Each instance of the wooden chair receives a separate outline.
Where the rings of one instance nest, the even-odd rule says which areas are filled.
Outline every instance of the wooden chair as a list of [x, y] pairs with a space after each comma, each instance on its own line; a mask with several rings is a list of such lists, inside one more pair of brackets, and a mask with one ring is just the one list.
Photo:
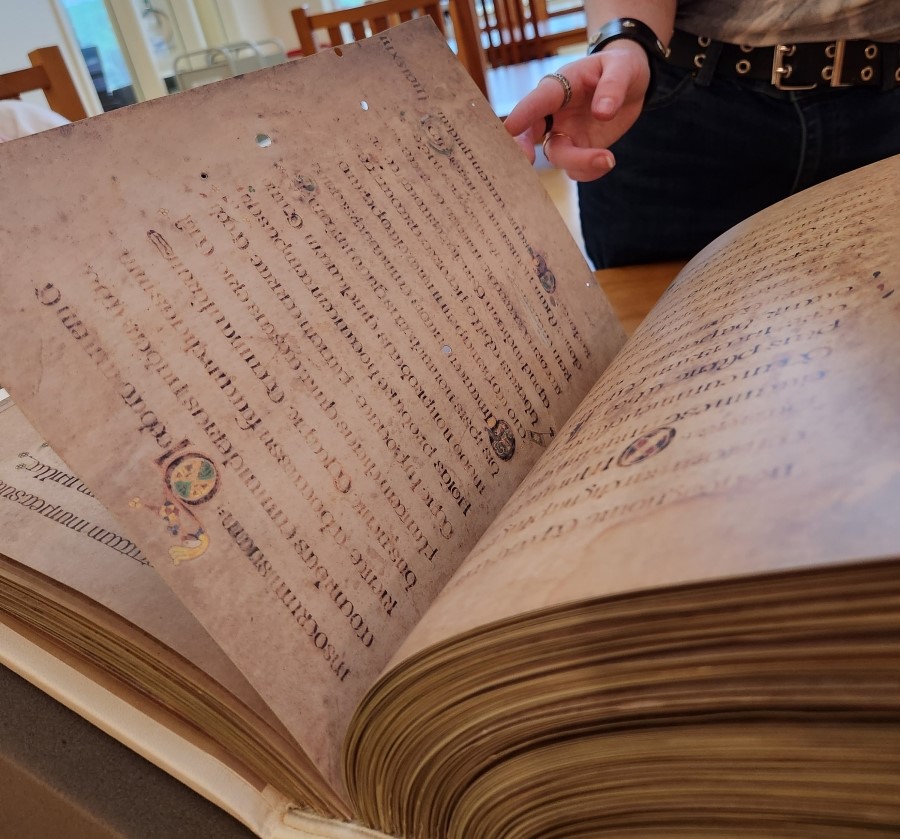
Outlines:
[[572, 0], [573, 4], [549, 12], [545, 0], [449, 0], [459, 56], [499, 117], [507, 116], [518, 100], [537, 85], [540, 79], [571, 59], [557, 54], [561, 47], [587, 42], [586, 20], [583, 3], [579, 0]]
[[[452, 25], [458, 58], [499, 116], [504, 117], [519, 96], [523, 95], [547, 72], [556, 66], [542, 66], [538, 62], [553, 57], [561, 46], [587, 41], [583, 9], [574, 11], [574, 23], [569, 14], [555, 18], [547, 14], [545, 0], [449, 0], [447, 6]], [[293, 9], [291, 13], [303, 53], [309, 55], [319, 50], [314, 31], [326, 31], [331, 46], [344, 45], [346, 28], [353, 34], [350, 40], [359, 40], [417, 16], [429, 14], [442, 32], [446, 33], [439, 0], [377, 0], [356, 7], [327, 13], [310, 15], [305, 7]], [[519, 73], [508, 74], [505, 68], [536, 62]], [[488, 80], [489, 71], [503, 67], [499, 78]]]
[[586, 23], [583, 6], [575, 7], [558, 14], [548, 12], [545, 0], [474, 0], [480, 40], [484, 50], [488, 66], [494, 68], [547, 58], [556, 54], [561, 47], [587, 41]]
[[21, 94], [34, 90], [42, 90], [51, 109], [72, 121], [86, 118], [87, 114], [59, 48], [52, 46], [29, 51], [28, 56], [32, 66], [21, 70], [0, 74], [0, 99], [18, 99]]
[[[379, 0], [355, 7], [325, 13], [309, 15], [308, 7], [294, 8], [291, 13], [303, 53], [307, 55], [317, 52], [320, 48], [314, 31], [321, 30], [327, 31], [331, 47], [363, 39], [379, 33], [390, 27], [417, 17], [429, 15], [443, 34], [445, 29], [439, 0]], [[345, 36], [345, 25], [352, 32], [349, 40]]]
[[553, 53], [544, 45], [542, 29], [546, 20], [541, 6], [528, 0], [474, 0], [487, 62], [490, 67], [504, 66], [547, 57]]
[[[309, 14], [306, 7], [292, 9], [291, 14], [303, 54], [309, 56], [321, 48], [315, 32], [327, 32], [329, 45], [333, 47], [374, 35], [390, 27], [417, 17], [429, 15], [441, 31], [446, 35], [440, 0], [377, 0], [356, 7], [318, 14]], [[484, 72], [484, 58], [476, 36], [473, 0], [449, 0], [449, 11], [457, 42], [457, 55], [483, 93], [488, 95]], [[348, 29], [351, 37], [345, 37]]]

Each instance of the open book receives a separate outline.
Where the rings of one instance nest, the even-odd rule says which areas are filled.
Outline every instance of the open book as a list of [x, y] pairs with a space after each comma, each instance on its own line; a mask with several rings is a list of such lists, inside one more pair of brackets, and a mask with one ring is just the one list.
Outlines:
[[414, 839], [620, 835], [845, 835], [900, 826], [900, 654], [900, 422], [898, 159], [889, 160], [795, 196], [737, 227], [693, 259], [629, 342], [536, 178], [429, 21], [415, 21], [358, 44], [20, 141], [0, 149], [2, 278], [2, 382], [17, 403], [3, 412], [0, 593], [4, 661], [33, 659], [75, 685], [142, 719], [130, 740], [265, 835], [337, 836], [370, 829]]

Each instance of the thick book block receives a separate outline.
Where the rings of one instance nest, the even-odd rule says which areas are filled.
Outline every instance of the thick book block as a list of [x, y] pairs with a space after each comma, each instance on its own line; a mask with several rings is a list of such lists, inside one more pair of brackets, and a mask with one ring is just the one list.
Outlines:
[[[1, 658], [268, 838], [394, 835], [405, 839], [542, 838], [553, 835], [854, 836], [900, 828], [898, 741], [900, 486], [898, 243], [900, 159], [887, 160], [800, 193], [737, 226], [689, 262], [629, 339], [536, 177], [427, 19], [333, 51], [0, 147], [1, 242], [0, 379], [17, 403], [0, 414], [0, 617]], [[101, 148], [106, 166], [99, 178], [90, 166]]]

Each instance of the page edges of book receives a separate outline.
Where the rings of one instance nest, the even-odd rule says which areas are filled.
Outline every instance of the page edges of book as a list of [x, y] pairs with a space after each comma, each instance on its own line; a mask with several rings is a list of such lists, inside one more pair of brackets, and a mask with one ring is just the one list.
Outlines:
[[109, 735], [166, 772], [237, 819], [263, 839], [269, 839], [274, 812], [279, 822], [290, 803], [272, 789], [260, 790], [197, 746], [150, 717], [18, 633], [5, 623], [0, 622], [0, 661], [7, 667]]

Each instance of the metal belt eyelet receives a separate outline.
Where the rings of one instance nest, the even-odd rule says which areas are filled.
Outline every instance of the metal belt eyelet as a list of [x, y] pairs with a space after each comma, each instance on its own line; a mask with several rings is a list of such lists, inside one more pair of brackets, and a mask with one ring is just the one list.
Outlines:
[[702, 68], [706, 55], [705, 53], [699, 53], [694, 56], [693, 61], [695, 68]]
[[878, 46], [875, 44], [870, 44], [865, 47], [864, 53], [866, 58], [870, 59], [874, 59], [878, 54]]
[[736, 72], [740, 75], [745, 75], [749, 72], [751, 68], [751, 64], [749, 60], [745, 59], [742, 59], [737, 62], [735, 66]]
[[711, 38], [707, 36], [698, 36], [697, 40], [700, 47], [705, 48], [709, 46], [711, 42]]
[[874, 75], [874, 69], [870, 66], [866, 66], [861, 70], [860, 75], [861, 79], [866, 82], [871, 81]]
[[894, 76], [896, 82], [900, 83], [900, 68], [896, 68]]
[[825, 47], [825, 56], [831, 59], [835, 57], [837, 48], [836, 44], [832, 43]]
[[834, 67], [831, 65], [822, 68], [821, 75], [824, 81], [830, 82], [833, 76]]
[[751, 53], [755, 48], [749, 45], [741, 44], [739, 47], [740, 51], [744, 53]]

